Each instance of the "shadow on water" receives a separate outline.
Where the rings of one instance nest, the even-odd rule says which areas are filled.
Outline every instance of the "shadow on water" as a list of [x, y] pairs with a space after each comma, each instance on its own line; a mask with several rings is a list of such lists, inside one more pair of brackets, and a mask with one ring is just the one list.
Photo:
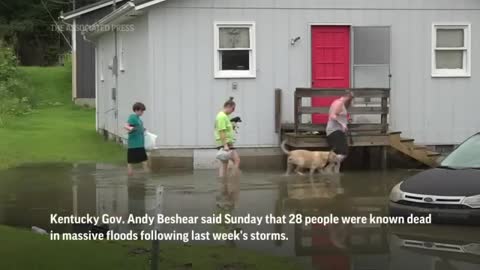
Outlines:
[[[338, 175], [317, 176], [314, 180], [299, 176], [283, 177], [281, 172], [265, 172], [245, 173], [238, 178], [218, 179], [215, 171], [197, 171], [193, 173], [164, 173], [156, 175], [138, 175], [128, 179], [123, 168], [100, 164], [41, 164], [29, 165], [6, 171], [0, 172], [0, 224], [26, 228], [34, 226], [58, 232], [68, 232], [77, 230], [70, 225], [50, 225], [49, 220], [51, 212], [63, 216], [88, 214], [98, 216], [105, 214], [126, 218], [130, 214], [137, 216], [154, 214], [159, 204], [159, 188], [163, 189], [162, 210], [163, 215], [200, 216], [212, 216], [220, 214], [265, 216], [271, 214], [278, 216], [286, 215], [288, 220], [291, 215], [301, 214], [305, 216], [357, 216], [370, 215], [381, 216], [387, 214], [388, 193], [392, 186], [413, 172], [405, 171], [377, 172], [351, 172]], [[267, 252], [274, 255], [299, 257], [307, 269], [429, 269], [433, 270], [478, 269], [480, 262], [480, 235], [475, 228], [463, 227], [424, 225], [349, 225], [345, 224], [325, 225], [262, 224], [258, 226], [252, 224], [222, 223], [215, 225], [202, 224], [188, 225], [162, 225], [159, 230], [167, 232], [223, 232], [240, 231], [249, 233], [262, 232], [284, 233], [289, 240], [245, 241], [227, 241], [222, 244]], [[139, 231], [157, 229], [147, 225], [137, 224], [117, 224], [109, 227], [117, 232]]]

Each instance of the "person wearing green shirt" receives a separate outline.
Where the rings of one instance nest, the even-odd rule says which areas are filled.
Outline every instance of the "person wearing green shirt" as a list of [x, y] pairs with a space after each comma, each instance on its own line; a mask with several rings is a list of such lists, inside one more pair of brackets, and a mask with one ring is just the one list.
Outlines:
[[[223, 109], [217, 114], [215, 124], [215, 136], [217, 147], [219, 150], [223, 148], [226, 151], [231, 151], [231, 159], [234, 165], [235, 174], [239, 174], [240, 158], [237, 151], [234, 149], [235, 137], [233, 125], [230, 120], [229, 115], [235, 111], [236, 104], [233, 100], [233, 97], [230, 97], [230, 99], [224, 103]], [[222, 164], [219, 169], [219, 177], [225, 177], [228, 169], [228, 161], [222, 161]]]
[[129, 176], [133, 175], [133, 164], [142, 163], [145, 171], [149, 172], [148, 165], [148, 159], [145, 148], [145, 138], [144, 140], [145, 129], [143, 125], [143, 122], [140, 117], [141, 117], [146, 109], [144, 104], [138, 102], [133, 105], [133, 111], [134, 113], [130, 115], [124, 128], [128, 131], [128, 146], [127, 159], [128, 163], [127, 167]]

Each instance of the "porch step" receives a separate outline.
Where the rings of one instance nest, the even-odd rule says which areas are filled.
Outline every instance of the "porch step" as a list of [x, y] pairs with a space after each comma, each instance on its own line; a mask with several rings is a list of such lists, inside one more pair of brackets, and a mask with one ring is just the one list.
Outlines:
[[441, 154], [437, 152], [431, 151], [427, 151], [427, 155], [430, 157], [436, 157], [441, 156]]
[[430, 150], [425, 146], [421, 145], [417, 145], [414, 143], [414, 139], [401, 137], [399, 131], [394, 133], [389, 133], [390, 142], [390, 146], [400, 152], [426, 165], [433, 167], [438, 165], [437, 159], [441, 154]]

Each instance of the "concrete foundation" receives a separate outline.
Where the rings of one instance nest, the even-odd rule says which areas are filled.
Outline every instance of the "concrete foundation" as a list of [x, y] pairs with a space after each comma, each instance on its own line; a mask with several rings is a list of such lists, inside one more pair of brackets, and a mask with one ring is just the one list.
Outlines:
[[[185, 170], [214, 169], [218, 168], [220, 164], [215, 157], [218, 150], [212, 149], [158, 149], [149, 153], [152, 170], [158, 172], [166, 169]], [[425, 166], [405, 155], [389, 147], [383, 152], [382, 147], [355, 147], [350, 149], [349, 155], [342, 165], [342, 171], [361, 170], [375, 170], [382, 169], [382, 163], [386, 160], [385, 168], [389, 169], [408, 168], [424, 168]], [[286, 157], [279, 147], [272, 147], [264, 148], [236, 148], [241, 158], [241, 170], [284, 170], [286, 167]], [[113, 140], [122, 143], [121, 138], [103, 130], [97, 131], [107, 140]], [[444, 147], [444, 156], [454, 148], [452, 147]]]
[[93, 98], [75, 98], [74, 103], [79, 106], [82, 106], [91, 108], [95, 108], [95, 99]]
[[[159, 149], [154, 151], [150, 154], [152, 170], [155, 171], [159, 171], [163, 169], [183, 169], [187, 170], [208, 169], [216, 169], [220, 164], [215, 158], [217, 150], [215, 149]], [[286, 158], [279, 148], [239, 148], [237, 150], [241, 158], [241, 170], [268, 170], [283, 169], [285, 166]]]

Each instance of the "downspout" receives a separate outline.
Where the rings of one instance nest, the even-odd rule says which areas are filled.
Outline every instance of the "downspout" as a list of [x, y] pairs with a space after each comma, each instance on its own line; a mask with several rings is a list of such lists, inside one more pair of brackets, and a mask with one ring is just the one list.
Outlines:
[[[116, 136], [120, 137], [119, 134], [119, 130], [118, 109], [118, 92], [119, 94], [118, 87], [118, 69], [119, 71], [118, 64], [118, 33], [116, 27], [114, 30], [114, 47], [115, 53], [114, 60], [115, 62], [113, 66], [114, 70], [115, 82], [115, 109], [114, 114], [116, 122], [115, 133]], [[117, 8], [116, 5], [116, 0], [113, 0], [113, 12], [115, 12]]]
[[72, 31], [72, 60], [71, 58], [72, 64], [72, 102], [73, 100], [74, 102], [77, 97], [77, 57], [76, 53], [77, 47], [77, 38], [76, 23], [76, 19], [73, 20]]
[[115, 126], [116, 133], [115, 135], [119, 136], [119, 129], [118, 110], [118, 96], [119, 91], [118, 86], [118, 33], [116, 28], [114, 31], [114, 47], [115, 53], [114, 60], [115, 62], [113, 66], [114, 70], [115, 82], [115, 109], [114, 113], [116, 122], [116, 128]]

